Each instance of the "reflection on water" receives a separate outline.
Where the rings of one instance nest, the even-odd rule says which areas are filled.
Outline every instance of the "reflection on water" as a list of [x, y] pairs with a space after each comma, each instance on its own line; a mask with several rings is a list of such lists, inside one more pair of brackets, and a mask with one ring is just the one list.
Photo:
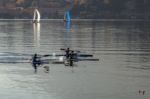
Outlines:
[[[11, 92], [18, 92], [13, 94], [17, 96], [27, 96], [23, 99], [29, 98], [28, 99], [87, 99], [139, 99], [139, 95], [137, 93], [140, 88], [146, 90], [146, 94], [141, 99], [149, 99], [150, 95], [150, 86], [149, 82], [150, 63], [149, 61], [150, 57], [150, 23], [141, 21], [73, 21], [70, 23], [67, 22], [65, 23], [59, 20], [52, 20], [50, 21], [43, 21], [39, 24], [32, 24], [27, 21], [0, 21], [0, 52], [3, 53], [2, 56], [7, 54], [14, 53], [22, 53], [21, 55], [27, 54], [31, 55], [34, 53], [47, 54], [55, 52], [60, 52], [60, 48], [64, 48], [69, 47], [76, 50], [80, 50], [87, 53], [94, 54], [95, 57], [100, 59], [100, 62], [79, 62], [77, 67], [73, 68], [75, 73], [72, 73], [70, 68], [67, 68], [62, 65], [54, 65], [50, 64], [50, 74], [46, 74], [43, 72], [43, 68], [39, 68], [37, 75], [33, 75], [33, 70], [30, 64], [0, 64], [1, 66], [0, 71], [1, 75], [0, 79], [1, 83], [0, 88], [1, 89], [0, 93], [4, 99], [6, 92], [8, 96], [12, 96]], [[10, 59], [10, 57], [6, 57], [6, 59]], [[20, 56], [17, 57], [20, 59]], [[9, 97], [6, 98], [10, 99]]]
[[65, 43], [64, 41], [65, 44], [64, 44], [67, 49], [69, 47], [70, 49], [71, 45], [70, 46], [71, 38], [71, 28], [72, 30], [71, 26], [71, 22], [70, 21], [66, 21], [65, 23], [64, 21], [64, 25], [66, 29], [66, 31], [64, 35], [64, 39]]
[[34, 37], [34, 43], [37, 48], [40, 47], [40, 23], [33, 23], [33, 27]]

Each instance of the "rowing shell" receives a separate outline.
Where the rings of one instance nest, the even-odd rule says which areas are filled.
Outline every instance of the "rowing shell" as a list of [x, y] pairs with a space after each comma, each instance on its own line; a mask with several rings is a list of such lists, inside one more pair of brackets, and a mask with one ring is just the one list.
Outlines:
[[[31, 60], [31, 56], [33, 56], [29, 54], [25, 54], [11, 53], [0, 53], [0, 63], [15, 63], [13, 64], [18, 63], [30, 63], [34, 64], [32, 61]], [[67, 60], [66, 61], [66, 56], [64, 54], [60, 54], [52, 53], [54, 54], [40, 55], [39, 56], [39, 62], [38, 60], [35, 64], [61, 64], [65, 64]], [[84, 61], [97, 61], [100, 59], [96, 59], [92, 58], [94, 56], [90, 54], [79, 53], [75, 53], [75, 57], [73, 61], [75, 62]]]

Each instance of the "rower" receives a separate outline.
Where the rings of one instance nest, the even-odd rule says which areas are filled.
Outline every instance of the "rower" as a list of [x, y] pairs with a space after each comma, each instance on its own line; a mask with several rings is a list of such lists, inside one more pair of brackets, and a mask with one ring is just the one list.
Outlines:
[[66, 59], [70, 59], [69, 58], [70, 49], [68, 47], [65, 51], [66, 53], [65, 57], [66, 55]]
[[40, 65], [40, 63], [38, 59], [39, 58], [36, 53], [35, 53], [32, 59], [32, 66], [33, 66], [35, 70], [35, 74], [37, 71], [37, 65]]
[[69, 55], [71, 50], [70, 49], [70, 48], [65, 49], [61, 48], [60, 50], [66, 51], [65, 52], [66, 59], [69, 59]]
[[74, 56], [74, 51], [70, 51], [72, 52], [68, 55], [71, 56], [69, 58], [69, 62], [70, 66], [73, 66]]

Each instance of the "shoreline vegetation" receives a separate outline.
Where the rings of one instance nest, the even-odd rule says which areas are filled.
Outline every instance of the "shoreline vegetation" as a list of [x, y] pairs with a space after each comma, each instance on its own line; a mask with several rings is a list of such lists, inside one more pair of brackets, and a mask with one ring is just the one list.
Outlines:
[[74, 19], [109, 19], [107, 20], [116, 19], [125, 19], [123, 20], [130, 19], [142, 19], [146, 20], [150, 19], [150, 0], [123, 0], [125, 1], [119, 0], [75, 0], [73, 6], [71, 6], [72, 4], [67, 1], [69, 3], [64, 3], [64, 1], [62, 0], [44, 0], [44, 3], [43, 0], [0, 0], [0, 19], [32, 19], [34, 10], [36, 8], [40, 11], [42, 20], [43, 19], [60, 19], [64, 17], [64, 14], [67, 9], [70, 9], [71, 11], [71, 17]]
[[[150, 19], [73, 19], [70, 21], [150, 21]], [[25, 21], [31, 21], [34, 19], [0, 19], [0, 21], [10, 21], [8, 20], [13, 21], [22, 21], [20, 20]], [[41, 19], [41, 21], [47, 21], [45, 20], [54, 21], [64, 21], [64, 19]]]

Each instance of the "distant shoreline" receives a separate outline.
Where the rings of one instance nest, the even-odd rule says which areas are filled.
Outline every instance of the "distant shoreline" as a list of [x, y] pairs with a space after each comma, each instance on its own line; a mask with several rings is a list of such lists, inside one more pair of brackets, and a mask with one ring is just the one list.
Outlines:
[[[150, 19], [72, 19], [72, 21], [150, 21]], [[29, 20], [29, 21], [33, 19], [1, 19], [0, 20], [1, 21], [10, 21], [8, 20], [13, 21], [13, 20], [16, 21], [20, 21], [20, 20], [24, 21], [28, 21]], [[59, 20], [63, 21], [63, 19], [41, 19], [41, 21], [48, 20], [57, 21], [61, 21]]]

